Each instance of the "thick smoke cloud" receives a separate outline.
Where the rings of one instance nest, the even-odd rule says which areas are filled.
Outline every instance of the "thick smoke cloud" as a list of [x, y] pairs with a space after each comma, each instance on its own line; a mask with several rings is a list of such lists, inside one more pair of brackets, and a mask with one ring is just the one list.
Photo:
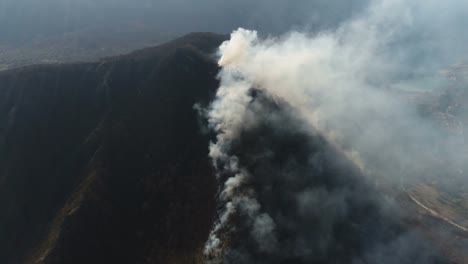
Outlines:
[[279, 98], [273, 98], [253, 90], [252, 99], [246, 108], [248, 112], [261, 117], [256, 123], [241, 131], [238, 138], [232, 141], [228, 151], [232, 157], [226, 160], [218, 159], [216, 164], [220, 170], [220, 180], [226, 182], [223, 197], [228, 203], [227, 210], [216, 229], [211, 241], [217, 241], [207, 245], [207, 253], [213, 262], [236, 263], [436, 263], [441, 260], [436, 250], [422, 239], [420, 233], [408, 231], [402, 223], [403, 216], [387, 198], [379, 194], [366, 181], [361, 171], [344, 157], [317, 132], [308, 127], [302, 127], [303, 120], [297, 119], [298, 113]]
[[460, 10], [467, 4], [460, 1], [422, 1], [374, 0], [365, 11], [334, 29], [311, 34], [294, 32], [275, 38], [260, 38], [257, 32], [238, 28], [220, 48], [221, 84], [216, 99], [206, 113], [218, 139], [210, 145], [210, 155], [219, 174], [219, 181], [223, 185], [220, 200], [224, 208], [207, 244], [206, 253], [210, 262], [243, 263], [425, 263], [438, 263], [437, 251], [415, 230], [404, 224], [405, 214], [393, 199], [373, 188], [375, 182], [401, 186], [428, 178], [456, 178], [466, 183], [466, 162], [468, 154], [462, 137], [449, 133], [433, 119], [423, 115], [404, 95], [409, 88], [433, 92], [435, 80], [443, 86], [452, 85], [437, 72], [466, 58], [463, 43], [463, 26], [466, 22]]

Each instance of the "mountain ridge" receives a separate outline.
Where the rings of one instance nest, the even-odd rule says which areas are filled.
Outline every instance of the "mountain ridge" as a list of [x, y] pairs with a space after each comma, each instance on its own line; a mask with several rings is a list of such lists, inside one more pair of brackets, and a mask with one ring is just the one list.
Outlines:
[[0, 203], [5, 210], [0, 219], [0, 258], [3, 263], [19, 263], [27, 256], [26, 263], [129, 263], [152, 263], [156, 262], [193, 263], [199, 258], [214, 217], [216, 184], [207, 155], [208, 136], [199, 132], [194, 104], [207, 101], [217, 87], [217, 64], [210, 56], [227, 36], [203, 33], [189, 35], [163, 45], [126, 55], [103, 59], [95, 63], [37, 65], [8, 70], [0, 72], [0, 126], [1, 146]]

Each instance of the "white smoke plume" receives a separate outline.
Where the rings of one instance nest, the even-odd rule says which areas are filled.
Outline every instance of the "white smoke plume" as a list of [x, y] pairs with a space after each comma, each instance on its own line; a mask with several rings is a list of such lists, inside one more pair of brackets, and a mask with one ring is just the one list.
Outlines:
[[[206, 246], [206, 253], [214, 263], [222, 262], [226, 250], [222, 235], [235, 229], [232, 217], [236, 214], [248, 215], [251, 222], [251, 236], [257, 239], [259, 250], [266, 254], [279, 250], [275, 218], [262, 210], [262, 203], [256, 199], [256, 190], [247, 183], [257, 176], [239, 163], [239, 158], [230, 152], [234, 142], [240, 138], [243, 132], [257, 126], [261, 120], [278, 118], [262, 109], [251, 105], [254, 98], [252, 91], [258, 91], [287, 104], [303, 123], [295, 129], [312, 134], [317, 132], [354, 162], [365, 174], [391, 183], [410, 182], [423, 176], [438, 177], [426, 172], [438, 173], [443, 165], [447, 176], [453, 171], [464, 173], [468, 154], [467, 149], [462, 139], [447, 132], [432, 119], [421, 116], [414, 104], [401, 95], [408, 87], [419, 89], [431, 89], [433, 79], [427, 80], [429, 74], [445, 85], [450, 84], [437, 74], [441, 69], [464, 59], [460, 26], [450, 19], [454, 11], [468, 5], [460, 1], [431, 1], [374, 0], [364, 12], [331, 31], [315, 33], [292, 32], [281, 37], [260, 39], [257, 32], [240, 28], [232, 33], [230, 40], [222, 44], [219, 50], [221, 71], [219, 75], [221, 85], [207, 115], [210, 124], [217, 134], [216, 142], [210, 145], [210, 155], [219, 174], [219, 179], [223, 186], [221, 200], [225, 207], [218, 223], [215, 227]], [[337, 200], [329, 203], [340, 205], [347, 199], [347, 194], [331, 194], [324, 190], [313, 190], [297, 194], [299, 209], [308, 207], [311, 201], [330, 196]], [[335, 211], [336, 216], [345, 214], [347, 208]], [[239, 263], [251, 261], [244, 259]]]

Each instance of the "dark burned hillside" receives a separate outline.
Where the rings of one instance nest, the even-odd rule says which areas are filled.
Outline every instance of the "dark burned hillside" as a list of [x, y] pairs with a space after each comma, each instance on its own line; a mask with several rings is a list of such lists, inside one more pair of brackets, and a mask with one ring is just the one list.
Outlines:
[[212, 34], [192, 34], [162, 46], [95, 63], [35, 66], [0, 72], [0, 209], [0, 263], [193, 263], [201, 258], [202, 250], [212, 224], [215, 207], [214, 197], [216, 186], [207, 153], [208, 138], [200, 132], [193, 105], [198, 102], [207, 102], [218, 85], [215, 77], [219, 68], [209, 56], [226, 37]]

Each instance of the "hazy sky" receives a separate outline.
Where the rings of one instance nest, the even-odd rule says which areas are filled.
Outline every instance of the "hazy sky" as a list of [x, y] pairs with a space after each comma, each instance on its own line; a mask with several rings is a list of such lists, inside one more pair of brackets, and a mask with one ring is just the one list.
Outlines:
[[45, 37], [84, 28], [99, 26], [111, 26], [117, 22], [128, 21], [136, 21], [160, 28], [171, 33], [181, 33], [195, 31], [208, 31], [228, 33], [239, 27], [254, 28], [264, 33], [274, 33], [287, 31], [292, 28], [309, 28], [314, 29], [328, 27], [350, 16], [355, 10], [359, 10], [367, 0], [297, 0], [293, 1], [283, 0], [240, 0], [236, 1], [218, 0], [86, 0], [79, 1], [64, 0], [0, 0], [0, 43], [16, 43], [39, 37]]

